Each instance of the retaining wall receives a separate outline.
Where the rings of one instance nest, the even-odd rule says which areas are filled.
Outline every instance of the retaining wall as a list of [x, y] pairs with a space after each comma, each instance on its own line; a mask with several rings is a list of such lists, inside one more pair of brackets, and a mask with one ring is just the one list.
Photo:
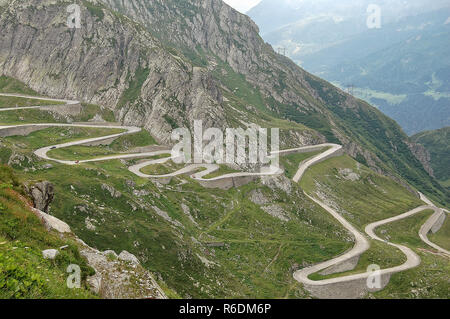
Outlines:
[[445, 221], [447, 217], [445, 212], [443, 211], [442, 211], [439, 217], [434, 224], [431, 229], [431, 231], [433, 234], [438, 232], [444, 224]]
[[350, 271], [356, 268], [360, 258], [360, 254], [350, 259], [325, 269], [320, 274], [325, 276], [328, 275]]
[[366, 278], [345, 282], [331, 284], [320, 286], [304, 285], [304, 288], [313, 296], [317, 298], [324, 299], [358, 299], [366, 297], [369, 292], [374, 292], [383, 290], [386, 287], [390, 280], [390, 274], [386, 274], [381, 276], [380, 280], [381, 282], [381, 288], [377, 289], [369, 289], [367, 286], [367, 280]]

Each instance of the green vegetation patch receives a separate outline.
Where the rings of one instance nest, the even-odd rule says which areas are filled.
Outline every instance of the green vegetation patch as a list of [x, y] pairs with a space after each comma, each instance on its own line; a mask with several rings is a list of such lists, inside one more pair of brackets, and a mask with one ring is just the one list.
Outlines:
[[120, 108], [124, 106], [128, 103], [133, 103], [140, 97], [142, 87], [149, 74], [150, 70], [148, 69], [138, 68], [134, 74], [134, 78], [129, 80], [129, 86], [123, 93], [118, 103], [117, 107]]
[[99, 158], [109, 156], [116, 155], [118, 154], [113, 152], [106, 147], [98, 146], [95, 147], [89, 146], [76, 145], [78, 146], [73, 146], [65, 148], [61, 148], [52, 150], [47, 153], [49, 157], [56, 159], [63, 160], [87, 160]]
[[[149, 165], [141, 169], [141, 172], [148, 175], [164, 175], [176, 172], [177, 171], [187, 166], [184, 164], [177, 164], [170, 160], [168, 162], [160, 164]], [[164, 158], [169, 156], [163, 156], [160, 158]], [[190, 172], [191, 175], [194, 172]], [[153, 158], [156, 159], [158, 158]]]
[[443, 225], [440, 230], [436, 233], [430, 233], [428, 236], [429, 240], [434, 243], [445, 249], [450, 251], [450, 219], [448, 215], [448, 213]]
[[153, 138], [149, 132], [143, 129], [143, 130], [137, 133], [124, 135], [115, 140], [110, 146], [112, 150], [119, 151], [124, 151], [128, 150], [132, 148], [149, 146], [158, 144], [156, 140]]
[[[93, 275], [93, 270], [80, 255], [75, 241], [70, 239], [62, 239], [55, 233], [49, 233], [24, 202], [17, 179], [11, 169], [5, 166], [0, 166], [0, 294], [0, 298], [18, 298], [37, 299], [48, 298], [52, 299], [67, 298], [95, 298], [86, 286], [85, 281], [87, 276]], [[83, 287], [79, 289], [69, 289], [66, 285], [67, 274], [66, 269], [71, 264], [76, 264], [80, 266], [82, 271]], [[66, 249], [60, 250], [60, 254], [52, 261], [43, 259], [42, 250], [49, 249], [55, 249], [68, 245]]]
[[32, 123], [52, 123], [65, 122], [65, 120], [55, 118], [55, 116], [49, 111], [45, 111], [37, 109], [28, 109], [24, 110], [15, 110], [0, 112], [0, 125], [18, 125]]
[[447, 257], [434, 254], [434, 249], [425, 244], [419, 237], [418, 233], [421, 227], [434, 212], [430, 210], [418, 214], [403, 220], [379, 227], [376, 231], [379, 237], [390, 241], [397, 244], [401, 244], [413, 249], [421, 257], [421, 264], [416, 268], [403, 272], [392, 275], [389, 285], [383, 290], [371, 295], [377, 298], [403, 298], [407, 299], [434, 298], [438, 298], [447, 299], [450, 286], [450, 264]]
[[422, 205], [422, 202], [404, 187], [391, 179], [380, 175], [371, 170], [347, 156], [340, 156], [325, 161], [315, 165], [308, 169], [301, 181], [301, 186], [310, 194], [320, 193], [324, 196], [338, 208], [338, 212], [355, 225], [362, 231], [367, 224], [394, 216], [399, 215]]
[[114, 113], [112, 110], [105, 108], [92, 104], [82, 103], [82, 108], [83, 106], [82, 112], [79, 116], [75, 116], [75, 120], [81, 122], [86, 122], [95, 117], [93, 116], [99, 115], [107, 122], [115, 122], [115, 118]]
[[209, 179], [217, 177], [228, 174], [236, 173], [241, 172], [241, 171], [234, 169], [231, 168], [225, 165], [219, 165], [219, 169], [203, 177], [205, 179]]
[[26, 136], [12, 136], [3, 138], [4, 143], [11, 148], [16, 148], [23, 152], [30, 152], [40, 148], [52, 145], [59, 144], [92, 138], [106, 136], [123, 132], [125, 130], [117, 129], [86, 127], [53, 127], [33, 132]]
[[[115, 140], [109, 145], [89, 146], [77, 145], [64, 148], [56, 149], [49, 151], [48, 155], [53, 158], [63, 160], [86, 160], [115, 155], [119, 155], [133, 148], [154, 145], [157, 143], [154, 139], [147, 131], [144, 130], [138, 133], [129, 134], [121, 136]], [[120, 129], [104, 129], [104, 134], [98, 136], [110, 135], [124, 132]], [[161, 157], [167, 157], [171, 155], [166, 155]]]
[[20, 94], [38, 96], [40, 95], [38, 93], [27, 86], [22, 82], [13, 78], [6, 76], [0, 76], [0, 92], [3, 93], [9, 93]]
[[307, 159], [311, 158], [326, 151], [328, 149], [326, 148], [323, 149], [315, 152], [301, 153], [295, 153], [283, 156], [280, 157], [280, 162], [281, 164], [284, 168], [286, 176], [290, 179], [294, 177], [298, 170], [301, 163]]
[[406, 256], [398, 249], [394, 247], [384, 243], [374, 240], [373, 239], [370, 243], [371, 246], [369, 250], [362, 254], [355, 269], [349, 271], [328, 275], [321, 275], [320, 273], [316, 273], [309, 276], [310, 279], [315, 280], [321, 280], [340, 277], [348, 276], [367, 272], [368, 267], [374, 264], [378, 265], [383, 269], [389, 268], [393, 267], [398, 266], [406, 262]]
[[83, 4], [87, 9], [91, 15], [95, 17], [99, 20], [103, 20], [104, 16], [103, 7], [98, 5], [96, 5], [88, 1], [84, 0], [83, 0]]
[[0, 96], [0, 108], [4, 108], [23, 107], [38, 106], [55, 105], [64, 104], [61, 102], [51, 101], [47, 100], [33, 99], [17, 97], [4, 96]]

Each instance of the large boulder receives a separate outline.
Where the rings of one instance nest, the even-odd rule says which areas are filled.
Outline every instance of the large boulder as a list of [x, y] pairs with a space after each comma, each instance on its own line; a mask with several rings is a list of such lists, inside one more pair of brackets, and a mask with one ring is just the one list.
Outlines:
[[69, 225], [55, 217], [47, 214], [37, 209], [33, 209], [34, 213], [39, 217], [45, 226], [48, 230], [55, 230], [60, 233], [71, 233], [71, 230]]
[[126, 251], [122, 251], [119, 255], [118, 258], [123, 261], [129, 262], [134, 265], [138, 265], [140, 264], [138, 259], [137, 258], [137, 257], [130, 253]]
[[48, 259], [53, 260], [59, 255], [59, 251], [58, 251], [54, 249], [43, 250], [42, 252], [44, 259]]
[[35, 208], [46, 213], [47, 213], [50, 205], [54, 198], [54, 187], [51, 183], [47, 181], [43, 181], [35, 184], [28, 188], [29, 193], [32, 198], [34, 207]]

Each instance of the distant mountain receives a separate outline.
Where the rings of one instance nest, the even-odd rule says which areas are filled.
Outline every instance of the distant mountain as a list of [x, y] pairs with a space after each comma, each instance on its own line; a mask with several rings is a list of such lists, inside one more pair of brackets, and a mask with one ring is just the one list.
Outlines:
[[[389, 1], [389, 5], [377, 1], [381, 9], [382, 27], [378, 29], [368, 29], [366, 23], [368, 15], [366, 11], [370, 1], [360, 1], [349, 7], [349, 1], [340, 1], [336, 5], [326, 1], [294, 1], [282, 2], [278, 8], [272, 6], [272, 1], [266, 0], [248, 13], [261, 26], [264, 38], [276, 47], [287, 48], [287, 54], [306, 69], [344, 88], [348, 85], [353, 85], [355, 95], [373, 104], [400, 124], [408, 134], [444, 127], [450, 125], [450, 88], [448, 82], [449, 77], [450, 57], [448, 45], [450, 41], [450, 4], [445, 1], [408, 1], [407, 6], [401, 1]], [[269, 10], [276, 17], [288, 11], [299, 13], [295, 21], [286, 20], [287, 24], [281, 25], [275, 17], [271, 22], [267, 19]]]
[[440, 180], [445, 187], [450, 188], [450, 126], [439, 130], [423, 132], [413, 136], [412, 140], [416, 143], [423, 145], [430, 155], [430, 166], [432, 167], [434, 176], [439, 180]]
[[[360, 31], [367, 28], [366, 22], [367, 18], [367, 8], [372, 4], [380, 5], [382, 16], [382, 24], [388, 24], [406, 17], [437, 10], [448, 6], [448, 1], [444, 0], [436, 0], [432, 1], [420, 0], [411, 0], [407, 1], [399, 0], [342, 0], [338, 1], [330, 0], [263, 0], [258, 4], [246, 13], [259, 25], [263, 38], [270, 38], [271, 35], [275, 36], [281, 30], [299, 33], [295, 35], [302, 36], [302, 43], [313, 45], [319, 43], [322, 39], [312, 38], [310, 34], [306, 34], [302, 31], [314, 31], [314, 27], [319, 27], [326, 21], [335, 28], [327, 29], [328, 35], [322, 34], [322, 36], [334, 37], [343, 39], [352, 34], [356, 34]], [[351, 28], [343, 28], [347, 24], [351, 24]], [[309, 37], [312, 40], [308, 42], [304, 41]]]

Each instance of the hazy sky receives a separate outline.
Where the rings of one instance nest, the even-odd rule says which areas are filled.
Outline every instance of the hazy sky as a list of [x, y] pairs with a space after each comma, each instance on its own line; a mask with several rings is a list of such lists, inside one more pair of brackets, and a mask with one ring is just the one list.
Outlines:
[[224, 0], [227, 4], [239, 11], [243, 13], [247, 12], [250, 9], [262, 1], [260, 0]]

